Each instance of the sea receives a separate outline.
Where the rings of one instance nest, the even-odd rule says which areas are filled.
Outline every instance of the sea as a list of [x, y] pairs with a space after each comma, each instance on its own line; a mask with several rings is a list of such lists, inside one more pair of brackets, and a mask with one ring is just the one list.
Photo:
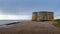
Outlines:
[[6, 27], [9, 26], [4, 24], [7, 24], [17, 22], [21, 22], [25, 20], [0, 20], [0, 28]]

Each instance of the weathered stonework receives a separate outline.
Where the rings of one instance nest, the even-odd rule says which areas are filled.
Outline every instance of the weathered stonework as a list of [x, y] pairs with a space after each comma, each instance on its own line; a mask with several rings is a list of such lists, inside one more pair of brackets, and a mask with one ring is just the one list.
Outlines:
[[37, 19], [37, 12], [33, 12], [32, 17], [32, 21], [36, 21]]
[[32, 17], [32, 21], [53, 21], [54, 17], [53, 12], [42, 11], [40, 12], [33, 12]]

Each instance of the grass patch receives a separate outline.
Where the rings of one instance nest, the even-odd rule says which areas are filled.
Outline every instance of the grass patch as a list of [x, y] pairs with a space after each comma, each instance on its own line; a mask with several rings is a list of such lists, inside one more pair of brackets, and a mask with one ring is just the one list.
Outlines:
[[57, 23], [52, 24], [55, 26], [59, 28], [60, 28], [60, 19], [53, 20]]

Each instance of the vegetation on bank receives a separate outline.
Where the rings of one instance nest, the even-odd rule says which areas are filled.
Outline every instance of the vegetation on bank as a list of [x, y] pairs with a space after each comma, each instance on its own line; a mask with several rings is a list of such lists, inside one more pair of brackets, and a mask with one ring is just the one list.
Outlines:
[[52, 24], [55, 26], [59, 28], [60, 28], [60, 19], [53, 20], [57, 23]]

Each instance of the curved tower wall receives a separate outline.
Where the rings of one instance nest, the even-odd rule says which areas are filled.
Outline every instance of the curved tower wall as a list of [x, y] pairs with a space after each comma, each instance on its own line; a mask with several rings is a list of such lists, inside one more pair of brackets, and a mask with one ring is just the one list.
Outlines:
[[32, 21], [36, 21], [37, 19], [37, 12], [33, 12], [32, 17]]
[[50, 21], [54, 20], [54, 13], [52, 12], [45, 12], [41, 11], [43, 12], [33, 12], [32, 20], [35, 21]]
[[49, 12], [49, 20], [54, 20], [54, 13], [53, 12]]

